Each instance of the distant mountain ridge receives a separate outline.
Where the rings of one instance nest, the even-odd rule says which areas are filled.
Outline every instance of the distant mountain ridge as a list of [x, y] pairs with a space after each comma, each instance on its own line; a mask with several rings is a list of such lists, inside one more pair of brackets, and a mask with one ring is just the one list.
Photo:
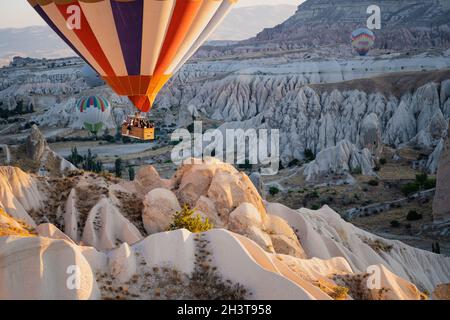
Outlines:
[[60, 58], [74, 55], [73, 51], [47, 26], [30, 26], [32, 27], [21, 28], [17, 28], [0, 29], [0, 66], [8, 64], [14, 56], [30, 57], [37, 58]]
[[298, 42], [298, 46], [316, 46], [348, 43], [351, 31], [358, 27], [365, 26], [368, 16], [366, 11], [369, 6], [376, 4], [381, 8], [382, 24], [382, 30], [376, 30], [377, 39], [376, 47], [384, 49], [425, 48], [433, 47], [446, 48], [450, 47], [450, 1], [446, 0], [363, 0], [359, 1], [343, 0], [308, 0], [299, 6], [297, 12], [283, 23], [273, 28], [265, 29], [250, 41], [257, 42]]
[[265, 28], [276, 26], [277, 24], [281, 23], [293, 15], [296, 10], [296, 6], [292, 5], [260, 5], [233, 9], [216, 31], [211, 37], [210, 40], [244, 40], [253, 37]]

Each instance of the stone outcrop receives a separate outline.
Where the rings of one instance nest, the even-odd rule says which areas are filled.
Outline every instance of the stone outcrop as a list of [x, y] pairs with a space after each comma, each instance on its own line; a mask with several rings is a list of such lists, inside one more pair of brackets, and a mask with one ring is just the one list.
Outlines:
[[45, 197], [41, 193], [38, 188], [37, 183], [35, 179], [18, 168], [14, 167], [0, 167], [0, 206], [9, 214], [14, 218], [21, 220], [33, 227], [37, 226], [36, 225], [35, 221], [30, 217], [29, 212], [40, 208]]
[[433, 204], [433, 218], [435, 223], [447, 222], [450, 221], [450, 200], [449, 202], [450, 189], [450, 129], [448, 136], [443, 146], [442, 151], [440, 158], [437, 175], [437, 184], [435, 198]]
[[157, 188], [149, 192], [146, 196], [143, 203], [144, 207], [142, 215], [144, 226], [148, 234], [152, 234], [167, 231], [171, 223], [176, 212], [180, 211], [181, 207], [175, 194], [171, 191], [167, 189]]
[[433, 301], [434, 300], [450, 300], [450, 283], [446, 283], [448, 284], [441, 284], [436, 287], [432, 294]]
[[333, 177], [344, 182], [345, 181], [350, 182], [352, 178], [349, 174], [353, 173], [362, 174], [368, 176], [375, 175], [373, 169], [375, 166], [374, 158], [371, 152], [365, 148], [361, 151], [354, 145], [348, 141], [345, 140], [340, 142], [334, 147], [327, 148], [318, 153], [315, 160], [304, 166], [303, 173], [307, 182], [320, 182], [321, 179], [325, 179], [329, 180]]
[[83, 230], [82, 241], [85, 245], [92, 246], [100, 250], [108, 250], [117, 247], [117, 244], [124, 243], [134, 244], [143, 238], [136, 226], [123, 216], [119, 210], [112, 204], [110, 199], [103, 198], [91, 209], [85, 222], [85, 225]]
[[[272, 28], [265, 29], [254, 39], [249, 40], [246, 44], [262, 41], [271, 43], [295, 44], [299, 47], [307, 47], [339, 44], [343, 45], [348, 43], [348, 38], [353, 30], [366, 24], [367, 18], [366, 9], [374, 3], [369, 0], [364, 0], [356, 2], [349, 0], [309, 0], [301, 4], [296, 14], [283, 23]], [[450, 33], [448, 32], [450, 7], [447, 1], [443, 0], [433, 1], [423, 1], [407, 0], [405, 1], [380, 1], [376, 4], [381, 7], [383, 20], [383, 28], [376, 33], [377, 37], [375, 47], [389, 50], [398, 49], [402, 50], [408, 49], [426, 48], [435, 44], [441, 47], [447, 48], [450, 41]], [[337, 32], [331, 32], [327, 30], [340, 30]]]
[[48, 148], [47, 142], [46, 141], [44, 137], [36, 125], [33, 125], [31, 129], [30, 135], [28, 137], [26, 141], [26, 152], [28, 157], [35, 161], [40, 161], [42, 158], [44, 154], [45, 149]]
[[0, 295], [0, 299], [49, 300], [100, 299], [101, 295], [94, 274], [90, 265], [84, 257], [79, 247], [64, 241], [40, 237], [30, 237], [26, 238], [14, 237], [0, 237], [0, 244]]
[[[346, 222], [335, 212], [326, 206], [316, 211], [304, 209], [296, 211], [279, 204], [264, 202], [244, 175], [228, 165], [212, 159], [203, 164], [183, 165], [171, 182], [172, 189], [158, 188], [151, 190], [144, 201], [148, 202], [144, 212], [150, 218], [154, 216], [165, 222], [169, 212], [164, 212], [165, 206], [174, 206], [170, 211], [178, 209], [180, 197], [198, 202], [203, 217], [212, 217], [228, 230], [216, 228], [202, 234], [192, 234], [185, 230], [154, 233], [144, 239], [137, 233], [139, 221], [126, 210], [120, 211], [127, 197], [118, 193], [126, 191], [121, 183], [109, 185], [99, 178], [81, 176], [73, 180], [75, 192], [70, 192], [67, 207], [84, 232], [82, 242], [78, 244], [50, 223], [39, 225], [34, 235], [8, 234], [0, 238], [0, 262], [0, 286], [0, 298], [51, 299], [117, 299], [194, 298], [199, 296], [211, 299], [223, 297], [258, 299], [397, 299], [417, 300], [425, 298], [421, 291], [433, 292], [437, 285], [450, 282], [450, 261], [448, 257], [410, 247], [398, 241], [387, 240], [364, 231]], [[101, 184], [106, 190], [96, 203], [88, 197], [83, 200], [95, 203], [83, 222], [85, 207], [80, 206], [81, 184], [91, 190], [90, 196]], [[370, 272], [375, 272], [381, 288], [370, 289], [362, 283]], [[194, 173], [201, 175], [209, 184], [209, 188], [193, 183]], [[79, 267], [81, 278], [67, 277], [73, 266]], [[214, 180], [220, 176], [220, 188], [215, 186]], [[202, 270], [207, 270], [212, 277], [206, 279]], [[75, 290], [68, 290], [67, 283], [76, 285]], [[443, 296], [439, 286], [434, 296]], [[211, 186], [222, 192], [210, 192]], [[348, 294], [342, 294], [343, 287], [348, 289]], [[2, 192], [13, 192], [0, 186]], [[0, 225], [9, 221], [0, 218]], [[24, 203], [27, 196], [20, 197]]]
[[36, 125], [33, 125], [29, 134], [23, 146], [19, 145], [7, 146], [3, 148], [4, 152], [6, 156], [2, 158], [0, 164], [7, 165], [18, 165], [24, 169], [44, 175], [59, 176], [63, 175], [70, 171], [77, 170], [75, 166], [52, 150], [49, 146], [44, 136]]

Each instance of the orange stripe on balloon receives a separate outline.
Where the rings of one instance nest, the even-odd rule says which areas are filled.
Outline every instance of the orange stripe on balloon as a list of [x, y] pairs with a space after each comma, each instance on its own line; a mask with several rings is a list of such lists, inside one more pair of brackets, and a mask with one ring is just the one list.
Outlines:
[[66, 20], [67, 22], [71, 15], [68, 12], [68, 8], [73, 5], [77, 5], [80, 9], [81, 14], [80, 19], [81, 25], [81, 29], [73, 29], [73, 31], [91, 54], [107, 75], [116, 75], [112, 67], [102, 49], [86, 18], [78, 1], [75, 1], [75, 3], [63, 4], [57, 4], [58, 9]]
[[154, 74], [147, 93], [152, 95], [158, 93], [154, 89], [161, 87], [159, 83], [176, 55], [191, 27], [202, 4], [202, 0], [187, 0], [185, 1], [177, 1], [175, 6], [166, 36]]
[[152, 104], [149, 97], [145, 95], [137, 95], [133, 96], [129, 96], [130, 101], [141, 111], [144, 112], [148, 112], [151, 110]]

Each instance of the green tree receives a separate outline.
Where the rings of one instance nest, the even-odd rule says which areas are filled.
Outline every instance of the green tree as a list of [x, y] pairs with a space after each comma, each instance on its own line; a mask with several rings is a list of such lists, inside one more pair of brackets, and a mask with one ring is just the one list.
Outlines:
[[423, 219], [423, 215], [414, 210], [410, 210], [407, 215], [406, 219], [409, 221], [415, 221]]
[[428, 177], [427, 173], [424, 173], [416, 175], [416, 181], [420, 186], [424, 186], [428, 179]]
[[306, 162], [310, 162], [314, 161], [316, 157], [314, 153], [311, 149], [305, 149], [304, 154], [305, 160]]
[[115, 173], [116, 177], [120, 178], [122, 177], [123, 163], [123, 162], [121, 158], [117, 158], [115, 161]]
[[103, 163], [101, 161], [97, 161], [96, 164], [94, 172], [99, 173], [103, 172]]
[[128, 172], [130, 181], [134, 181], [135, 177], [135, 171], [134, 167], [130, 166], [128, 169]]
[[277, 195], [280, 191], [277, 187], [273, 186], [271, 188], [270, 186], [269, 192], [271, 196], [273, 196]]
[[83, 161], [83, 157], [81, 155], [80, 156], [76, 147], [73, 147], [71, 150], [71, 155], [66, 159], [73, 164], [78, 167]]

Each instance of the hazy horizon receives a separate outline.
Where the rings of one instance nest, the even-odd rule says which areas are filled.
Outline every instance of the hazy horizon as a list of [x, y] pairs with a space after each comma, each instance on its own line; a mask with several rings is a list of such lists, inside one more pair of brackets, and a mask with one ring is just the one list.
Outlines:
[[[45, 25], [45, 23], [31, 7], [26, 0], [13, 1], [7, 0], [0, 0], [0, 29], [9, 28], [21, 28], [39, 25]], [[242, 0], [235, 6], [240, 7], [262, 5], [280, 5], [285, 4], [298, 5], [305, 0]]]

